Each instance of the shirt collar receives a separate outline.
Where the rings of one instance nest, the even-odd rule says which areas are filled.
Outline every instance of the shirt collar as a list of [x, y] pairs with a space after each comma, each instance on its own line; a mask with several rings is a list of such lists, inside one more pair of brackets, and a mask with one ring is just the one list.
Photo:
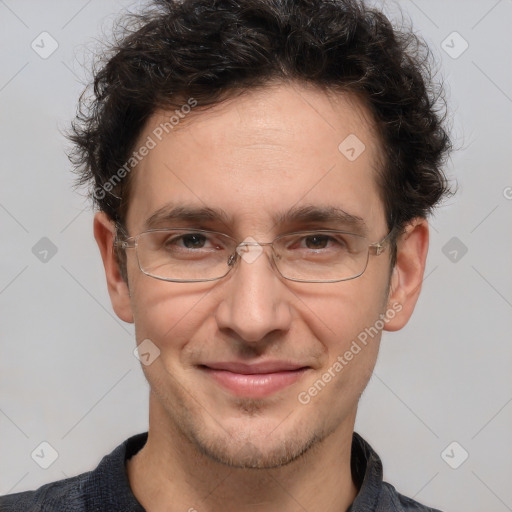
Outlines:
[[[348, 508], [347, 512], [361, 512], [378, 511], [378, 504], [383, 482], [383, 472], [381, 459], [366, 441], [354, 431], [352, 440], [351, 455], [351, 471], [353, 480], [359, 491], [352, 505]], [[122, 499], [123, 510], [140, 512], [144, 510], [133, 494], [130, 487], [126, 467], [126, 461], [138, 452], [145, 444], [149, 434], [145, 432], [129, 438], [101, 461], [97, 469], [99, 473], [115, 477], [104, 481], [107, 488], [110, 482], [114, 482], [116, 489], [106, 489], [107, 492], [111, 492]]]
[[378, 504], [383, 482], [383, 471], [381, 459], [368, 443], [358, 434], [354, 431], [352, 441], [351, 466], [352, 478], [359, 491], [354, 501], [346, 512], [361, 512], [378, 511]]

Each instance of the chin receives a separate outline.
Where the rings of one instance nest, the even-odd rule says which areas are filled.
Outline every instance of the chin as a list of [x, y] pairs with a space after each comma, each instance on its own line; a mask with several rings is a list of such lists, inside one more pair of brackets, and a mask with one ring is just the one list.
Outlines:
[[216, 424], [213, 429], [205, 426], [199, 430], [191, 429], [186, 435], [199, 452], [213, 461], [232, 468], [247, 469], [270, 469], [282, 467], [292, 463], [303, 456], [316, 445], [325, 439], [330, 433], [319, 426], [316, 430], [311, 430], [304, 425], [290, 426], [289, 417], [285, 421], [275, 422], [263, 417], [256, 420], [247, 419], [240, 422], [236, 421], [226, 429]]
[[292, 463], [304, 455], [313, 446], [321, 440], [314, 437], [306, 440], [298, 440], [281, 442], [276, 446], [257, 446], [249, 441], [245, 441], [236, 445], [219, 442], [208, 443], [208, 444], [197, 443], [197, 446], [203, 455], [216, 462], [232, 468], [245, 469], [272, 469], [282, 467]]

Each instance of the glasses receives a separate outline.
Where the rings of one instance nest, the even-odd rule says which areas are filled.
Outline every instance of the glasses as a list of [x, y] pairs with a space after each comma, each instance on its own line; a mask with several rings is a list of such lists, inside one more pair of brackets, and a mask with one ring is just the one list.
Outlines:
[[135, 248], [139, 268], [144, 274], [157, 279], [174, 282], [198, 282], [219, 280], [226, 276], [235, 266], [239, 259], [243, 259], [248, 263], [254, 262], [262, 253], [265, 246], [272, 247], [272, 260], [277, 271], [285, 279], [298, 282], [319, 283], [339, 282], [356, 278], [362, 275], [367, 267], [370, 254], [380, 255], [391, 238], [392, 230], [380, 242], [370, 243], [366, 237], [357, 234], [336, 230], [321, 230], [294, 232], [278, 236], [272, 242], [260, 243], [250, 237], [241, 242], [223, 233], [196, 229], [150, 229], [135, 236], [121, 239], [116, 236], [114, 246], [124, 249]]

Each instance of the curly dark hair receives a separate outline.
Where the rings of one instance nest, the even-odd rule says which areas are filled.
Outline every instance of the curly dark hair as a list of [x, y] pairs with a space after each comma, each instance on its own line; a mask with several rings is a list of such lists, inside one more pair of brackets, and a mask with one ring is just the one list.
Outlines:
[[100, 60], [93, 84], [93, 94], [84, 93], [69, 137], [75, 146], [69, 156], [78, 174], [78, 185], [90, 184], [94, 204], [122, 226], [129, 202], [130, 178], [113, 180], [132, 155], [136, 141], [149, 117], [157, 110], [175, 108], [194, 98], [200, 108], [215, 104], [251, 88], [264, 86], [272, 81], [298, 81], [336, 92], [357, 94], [371, 113], [385, 152], [377, 179], [390, 228], [403, 226], [414, 217], [425, 217], [450, 189], [442, 168], [451, 148], [451, 141], [445, 129], [446, 105], [442, 84], [434, 82], [430, 51], [427, 45], [410, 30], [395, 29], [383, 13], [355, 0], [156, 0], [146, 11], [127, 17], [115, 42]]

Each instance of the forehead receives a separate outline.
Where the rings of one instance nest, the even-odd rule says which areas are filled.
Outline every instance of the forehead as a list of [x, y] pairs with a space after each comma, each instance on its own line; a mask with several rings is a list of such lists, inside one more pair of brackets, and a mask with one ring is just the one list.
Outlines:
[[177, 111], [158, 112], [150, 118], [139, 138], [140, 145], [151, 141], [151, 148], [133, 171], [127, 226], [140, 231], [150, 218], [168, 205], [207, 208], [224, 212], [222, 223], [235, 230], [250, 226], [256, 230], [274, 223], [276, 219], [288, 219], [286, 211], [302, 207], [337, 208], [368, 223], [385, 222], [376, 179], [379, 162], [380, 144], [369, 115], [359, 100], [347, 94], [327, 93], [316, 88], [295, 84], [281, 84], [248, 91], [206, 110], [185, 108]]

